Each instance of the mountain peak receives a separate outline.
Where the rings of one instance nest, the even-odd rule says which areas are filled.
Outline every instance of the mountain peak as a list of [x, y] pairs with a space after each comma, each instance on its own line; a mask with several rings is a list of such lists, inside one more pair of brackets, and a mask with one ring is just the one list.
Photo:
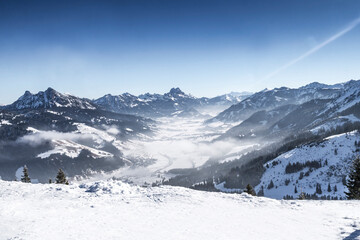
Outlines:
[[178, 87], [176, 88], [172, 88], [169, 93], [169, 94], [174, 95], [185, 95], [185, 93]]
[[33, 94], [29, 91], [27, 89], [23, 95], [23, 97], [31, 96]]
[[321, 88], [325, 88], [330, 86], [328, 85], [317, 82], [313, 82], [311, 83], [306, 85], [302, 88], [309, 88], [307, 89], [313, 88], [311, 89]]
[[45, 92], [50, 93], [56, 93], [58, 92], [54, 89], [50, 87], [48, 87]]

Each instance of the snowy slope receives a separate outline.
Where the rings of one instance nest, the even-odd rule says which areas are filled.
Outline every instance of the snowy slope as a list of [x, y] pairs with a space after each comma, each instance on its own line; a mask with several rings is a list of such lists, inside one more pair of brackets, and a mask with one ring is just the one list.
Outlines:
[[[261, 179], [261, 183], [255, 187], [256, 191], [260, 190], [262, 185], [264, 188], [264, 196], [279, 199], [286, 195], [290, 195], [297, 198], [301, 190], [306, 193], [313, 194], [316, 188], [316, 183], [321, 184], [322, 193], [317, 196], [329, 195], [332, 197], [345, 197], [344, 191], [347, 189], [342, 183], [343, 177], [348, 175], [349, 167], [352, 161], [359, 153], [359, 147], [356, 147], [354, 143], [360, 140], [360, 135], [355, 131], [350, 133], [331, 136], [320, 143], [315, 143], [299, 147], [281, 155], [273, 160], [264, 165], [266, 170]], [[322, 164], [320, 168], [312, 168], [306, 167], [298, 171], [290, 173], [286, 173], [285, 169], [288, 164], [301, 163], [303, 164], [307, 161], [315, 161]], [[273, 180], [274, 187], [268, 190], [269, 182]], [[332, 190], [328, 193], [328, 186], [329, 182]], [[305, 175], [299, 180], [301, 172]], [[296, 185], [298, 193], [293, 192]], [[335, 184], [337, 188], [336, 193], [334, 190]], [[290, 182], [286, 185], [286, 181]]]
[[166, 187], [142, 188], [115, 181], [104, 181], [80, 185], [30, 184], [0, 181], [0, 239], [20, 239], [24, 240], [61, 239], [177, 239], [324, 239], [359, 239], [360, 215], [360, 201], [282, 201], [264, 198], [252, 197], [246, 194], [232, 194], [201, 192], [177, 187]]

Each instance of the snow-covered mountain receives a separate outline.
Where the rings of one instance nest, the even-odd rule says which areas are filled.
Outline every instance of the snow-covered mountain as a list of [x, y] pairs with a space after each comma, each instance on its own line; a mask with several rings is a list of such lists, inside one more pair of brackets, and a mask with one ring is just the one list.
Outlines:
[[12, 104], [4, 107], [4, 109], [9, 110], [35, 109], [44, 108], [46, 109], [60, 107], [74, 108], [87, 109], [95, 109], [96, 107], [90, 100], [86, 99], [79, 98], [68, 94], [62, 94], [51, 88], [49, 88], [45, 91], [41, 91], [36, 94], [33, 94], [27, 91], [16, 101]]
[[[13, 180], [21, 167], [26, 164], [33, 172], [41, 182], [47, 181], [49, 176], [54, 174], [60, 166], [71, 176], [80, 175], [88, 175], [88, 173], [103, 171], [111, 171], [127, 165], [134, 166], [149, 164], [154, 159], [125, 157], [123, 153], [127, 147], [125, 143], [132, 139], [148, 139], [155, 128], [155, 122], [151, 120], [129, 114], [145, 116], [162, 116], [186, 118], [203, 118], [208, 116], [199, 112], [195, 107], [210, 105], [207, 98], [197, 98], [184, 93], [177, 87], [162, 95], [156, 94], [144, 94], [136, 97], [128, 93], [117, 96], [107, 95], [100, 99], [94, 101], [58, 92], [50, 87], [46, 91], [41, 91], [36, 94], [32, 94], [28, 91], [15, 102], [0, 109], [0, 147], [1, 151], [0, 158], [0, 176], [4, 179]], [[215, 101], [211, 104], [228, 105], [239, 100], [243, 94], [233, 94]]]
[[[255, 187], [257, 191], [263, 190], [265, 196], [273, 198], [282, 199], [285, 195], [297, 198], [301, 191], [312, 196], [315, 192], [317, 197], [345, 198], [344, 192], [348, 189], [343, 185], [351, 167], [351, 163], [359, 153], [360, 149], [360, 135], [356, 130], [354, 132], [346, 133], [329, 137], [320, 142], [303, 145], [281, 155], [271, 161], [267, 162], [264, 166], [266, 170], [261, 179], [261, 183]], [[316, 188], [318, 188], [318, 192], [316, 194]]]
[[[314, 133], [319, 130], [326, 131], [349, 124], [360, 123], [360, 81], [349, 81], [349, 82], [330, 86], [328, 85], [313, 83], [299, 89], [282, 89], [287, 92], [302, 91], [307, 92], [311, 90], [313, 99], [306, 94], [309, 97], [304, 98], [304, 94], [302, 94], [302, 100], [292, 104], [285, 104], [281, 103], [279, 107], [271, 107], [267, 110], [259, 110], [252, 114], [238, 125], [227, 131], [221, 138], [232, 137], [238, 138], [255, 137], [265, 138], [284, 137], [296, 133], [310, 132]], [[265, 97], [259, 103], [272, 102], [273, 95], [278, 93], [276, 89], [271, 91], [270, 98]], [[238, 117], [245, 112], [249, 113], [248, 108], [242, 111], [239, 111], [237, 115], [232, 115]], [[310, 87], [326, 87], [326, 89], [322, 88], [311, 89]], [[244, 101], [254, 98], [255, 94]], [[231, 106], [227, 111], [240, 104]], [[315, 92], [319, 90], [321, 94]], [[327, 94], [324, 94], [327, 90]]]
[[178, 88], [173, 88], [167, 93], [163, 95], [157, 94], [151, 94], [147, 93], [142, 95], [137, 96], [127, 93], [122, 94], [114, 96], [109, 94], [102, 97], [93, 101], [97, 105], [101, 107], [102, 109], [115, 112], [131, 114], [150, 117], [169, 116], [174, 113], [182, 110], [186, 110], [191, 108], [196, 105], [201, 105], [203, 101], [202, 99], [198, 99], [190, 95], [188, 95], [183, 92]]
[[156, 117], [173, 116], [182, 111], [184, 115], [193, 115], [194, 110], [200, 110], [204, 108], [213, 106], [225, 108], [237, 103], [248, 96], [249, 96], [249, 93], [231, 93], [212, 98], [197, 98], [189, 94], [185, 93], [178, 88], [172, 88], [169, 92], [162, 95], [160, 94], [152, 94], [148, 93], [137, 96], [127, 93], [119, 95], [112, 95], [108, 94], [100, 98], [93, 101], [93, 103], [108, 111], [131, 114], [148, 117]]
[[225, 105], [223, 106], [236, 104], [238, 103], [250, 96], [253, 94], [249, 92], [230, 92], [230, 93], [207, 99], [207, 103], [211, 105]]
[[[254, 94], [240, 103], [232, 106], [228, 110], [253, 100], [254, 96], [262, 96], [265, 98], [258, 98], [260, 109], [252, 108], [255, 112], [239, 124], [232, 127], [212, 142], [237, 141], [238, 147], [250, 145], [254, 146], [230, 157], [223, 156], [223, 160], [206, 164], [200, 167], [195, 171], [171, 171], [179, 175], [169, 180], [169, 184], [184, 186], [192, 186], [211, 191], [215, 190], [211, 183], [215, 179], [215, 184], [222, 184], [225, 180], [224, 188], [243, 189], [247, 184], [258, 185], [265, 169], [263, 165], [285, 152], [295, 148], [302, 144], [318, 141], [329, 136], [348, 132], [360, 129], [360, 81], [350, 81], [342, 84], [328, 85], [314, 83], [298, 89], [291, 89], [283, 88]], [[301, 93], [301, 97], [292, 98], [291, 102], [295, 99], [303, 99], [293, 104], [272, 104], [275, 97], [280, 97], [279, 92], [292, 95]], [[211, 120], [206, 123], [210, 126], [220, 124], [223, 122]], [[262, 103], [272, 107], [268, 109], [262, 109]], [[336, 195], [327, 194], [331, 197], [340, 197]], [[289, 96], [283, 102], [288, 103]], [[310, 184], [315, 187], [316, 182]], [[237, 113], [242, 114], [242, 110]], [[298, 154], [294, 152], [294, 157]], [[215, 185], [222, 189], [220, 185]]]
[[101, 110], [88, 100], [79, 98], [69, 95], [59, 93], [50, 88], [44, 92], [33, 95], [28, 92], [11, 105], [6, 106], [0, 112], [0, 175], [3, 179], [10, 180], [15, 179], [15, 174], [18, 169], [26, 164], [33, 172], [41, 182], [47, 181], [49, 176], [54, 174], [60, 166], [71, 176], [78, 175], [86, 175], [91, 172], [110, 171], [126, 165], [137, 164], [138, 159], [125, 159], [122, 153], [124, 142], [134, 138], [145, 138], [151, 134], [153, 121], [148, 119]]
[[254, 94], [220, 113], [210, 121], [236, 122], [245, 120], [257, 111], [266, 110], [271, 110], [278, 107], [291, 104], [298, 105], [316, 99], [333, 99], [338, 97], [344, 89], [344, 84], [328, 85], [317, 83], [312, 83], [303, 87], [295, 89], [285, 87], [277, 88], [270, 90], [264, 90]]

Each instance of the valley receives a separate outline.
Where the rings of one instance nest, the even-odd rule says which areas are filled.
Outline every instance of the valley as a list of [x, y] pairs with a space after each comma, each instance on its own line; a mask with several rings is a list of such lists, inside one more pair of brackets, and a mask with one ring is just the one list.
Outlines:
[[[166, 94], [144, 94], [137, 96], [127, 93], [119, 95], [106, 95], [102, 98], [93, 100], [60, 93], [51, 88], [36, 94], [27, 92], [12, 104], [1, 107], [0, 144], [2, 151], [0, 157], [0, 175], [3, 180], [19, 179], [24, 164], [28, 167], [35, 182], [46, 182], [54, 176], [58, 168], [63, 168], [73, 182], [85, 183], [113, 178], [141, 186], [162, 185], [180, 186], [209, 191], [242, 192], [247, 184], [251, 184], [259, 195], [280, 199], [285, 198], [296, 198], [300, 190], [315, 198], [345, 198], [345, 188], [344, 184], [352, 159], [356, 157], [357, 148], [356, 141], [360, 124], [358, 107], [359, 103], [360, 82], [352, 80], [341, 84], [329, 85], [314, 83], [295, 89], [283, 87], [263, 91], [250, 95], [239, 93], [226, 94], [215, 98], [195, 97], [174, 87]], [[323, 148], [322, 143], [339, 138], [345, 140], [335, 148], [348, 146], [346, 150], [337, 150], [336, 156], [328, 156], [336, 150], [328, 144], [323, 152], [317, 148]], [[306, 166], [293, 170], [290, 175], [283, 170], [290, 164], [305, 164], [318, 161], [316, 168]], [[303, 160], [301, 150], [312, 144], [312, 150], [318, 153], [316, 159], [309, 157]], [[323, 190], [329, 186], [331, 190], [314, 193], [320, 184]], [[329, 169], [338, 173], [331, 174]]]

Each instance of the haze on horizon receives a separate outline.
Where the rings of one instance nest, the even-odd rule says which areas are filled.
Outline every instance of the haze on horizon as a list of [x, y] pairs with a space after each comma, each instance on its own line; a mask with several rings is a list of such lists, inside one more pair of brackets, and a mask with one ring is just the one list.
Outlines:
[[179, 87], [184, 91], [193, 95], [210, 97], [233, 91], [258, 91], [264, 89], [284, 86], [296, 87], [316, 81], [329, 84], [360, 78], [358, 68], [360, 61], [360, 24], [360, 2], [355, 0], [343, 1], [338, 0], [300, 1], [259, 1], [219, 1], [188, 1], [50, 1], [0, 0], [0, 76], [2, 86], [0, 90], [0, 103], [6, 104], [14, 101], [26, 90], [37, 92], [50, 86], [62, 92], [67, 92], [83, 97], [96, 98], [108, 93], [119, 94], [126, 92], [137, 94], [148, 92], [164, 93], [173, 87]]

